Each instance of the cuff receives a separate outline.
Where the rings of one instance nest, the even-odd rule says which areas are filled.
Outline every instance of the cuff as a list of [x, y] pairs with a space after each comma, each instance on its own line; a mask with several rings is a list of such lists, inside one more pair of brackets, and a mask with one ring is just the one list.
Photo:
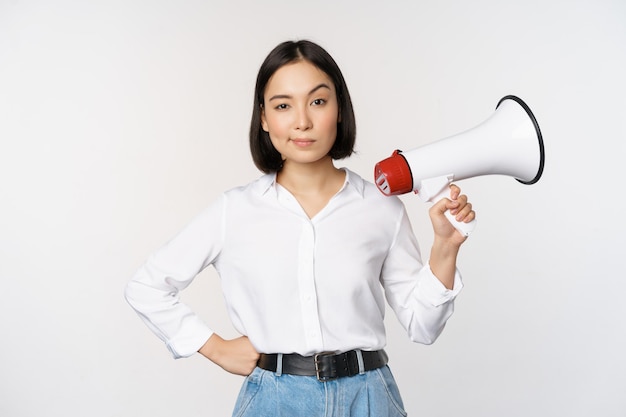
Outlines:
[[422, 293], [424, 299], [432, 305], [436, 307], [448, 302], [453, 301], [463, 288], [463, 284], [461, 275], [458, 269], [455, 270], [455, 275], [452, 289], [447, 289], [435, 275], [428, 264], [424, 268], [425, 275], [419, 284], [421, 295]]
[[167, 341], [166, 345], [174, 358], [177, 359], [189, 357], [196, 353], [206, 342], [212, 335], [214, 332], [203, 323], [199, 321], [195, 323], [187, 323], [181, 330], [178, 335]]

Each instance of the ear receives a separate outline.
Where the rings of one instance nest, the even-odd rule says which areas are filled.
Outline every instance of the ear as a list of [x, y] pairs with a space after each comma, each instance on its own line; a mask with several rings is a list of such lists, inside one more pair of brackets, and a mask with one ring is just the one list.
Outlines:
[[265, 113], [263, 104], [262, 106], [261, 104], [261, 125], [262, 129], [266, 132], [269, 132]]

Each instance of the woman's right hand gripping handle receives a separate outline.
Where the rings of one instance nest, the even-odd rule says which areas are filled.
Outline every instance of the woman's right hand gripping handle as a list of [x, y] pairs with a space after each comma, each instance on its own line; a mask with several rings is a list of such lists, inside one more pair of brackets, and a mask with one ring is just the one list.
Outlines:
[[225, 370], [231, 373], [244, 376], [250, 375], [255, 368], [260, 355], [251, 344], [247, 336], [243, 336], [230, 340], [226, 340], [214, 333], [200, 349], [198, 352]]

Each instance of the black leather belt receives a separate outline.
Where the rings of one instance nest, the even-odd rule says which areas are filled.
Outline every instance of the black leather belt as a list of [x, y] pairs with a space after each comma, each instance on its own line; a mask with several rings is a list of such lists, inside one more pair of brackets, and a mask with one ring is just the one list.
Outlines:
[[[359, 362], [358, 355], [356, 350], [346, 352], [337, 354], [329, 353], [322, 353], [311, 356], [302, 356], [298, 354], [282, 354], [282, 373], [287, 374], [305, 376], [316, 376], [318, 380], [323, 382], [346, 376], [353, 376], [359, 374]], [[367, 371], [379, 368], [387, 364], [388, 360], [388, 356], [384, 350], [376, 351], [361, 351], [363, 362], [363, 370]], [[261, 354], [257, 364], [261, 368], [273, 372], [278, 371], [278, 354]]]

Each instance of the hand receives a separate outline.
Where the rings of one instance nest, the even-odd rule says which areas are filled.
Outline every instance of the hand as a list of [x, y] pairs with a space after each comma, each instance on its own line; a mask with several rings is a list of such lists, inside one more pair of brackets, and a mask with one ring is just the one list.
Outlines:
[[435, 204], [430, 208], [429, 213], [433, 227], [436, 239], [459, 246], [466, 240], [466, 237], [457, 231], [444, 215], [448, 209], [457, 221], [467, 223], [475, 219], [476, 215], [466, 195], [461, 195], [461, 189], [457, 186], [451, 183], [450, 188], [450, 198], [444, 198]]
[[202, 347], [199, 352], [213, 362], [228, 372], [239, 375], [246, 376], [250, 374], [255, 368], [260, 355], [252, 345], [247, 337], [243, 336], [230, 340], [226, 340], [222, 338], [217, 334], [213, 334]]

